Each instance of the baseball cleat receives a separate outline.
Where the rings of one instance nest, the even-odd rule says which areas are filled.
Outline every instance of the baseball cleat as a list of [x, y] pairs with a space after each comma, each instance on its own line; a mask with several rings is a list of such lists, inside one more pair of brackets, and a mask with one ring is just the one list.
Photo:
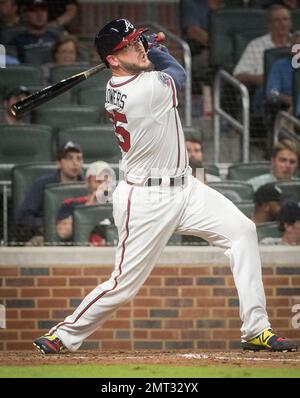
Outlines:
[[297, 344], [292, 341], [288, 339], [282, 338], [273, 333], [272, 329], [268, 329], [263, 331], [260, 335], [248, 341], [242, 342], [242, 349], [245, 350], [257, 351], [261, 350], [265, 350], [282, 352], [286, 352], [297, 351]]
[[33, 344], [36, 348], [44, 354], [60, 354], [66, 351], [67, 350], [66, 348], [60, 339], [55, 335], [46, 334], [36, 339]]

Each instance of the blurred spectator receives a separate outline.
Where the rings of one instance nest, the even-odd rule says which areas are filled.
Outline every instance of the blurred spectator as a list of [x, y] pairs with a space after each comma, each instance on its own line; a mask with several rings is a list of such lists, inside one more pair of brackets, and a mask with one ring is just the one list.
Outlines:
[[267, 8], [273, 5], [277, 4], [282, 5], [290, 9], [295, 9], [300, 7], [300, 0], [265, 0], [262, 5], [264, 7], [262, 8]]
[[[209, 15], [210, 11], [216, 10], [222, 8], [224, 5], [224, 0], [181, 0], [181, 5], [180, 9], [181, 17], [181, 27], [183, 38], [189, 45], [192, 57], [192, 93], [194, 94], [193, 99], [193, 116], [201, 116], [201, 113], [208, 115], [211, 113], [211, 92], [210, 87], [211, 83], [209, 73], [209, 63], [208, 48], [209, 40], [208, 33]], [[203, 93], [202, 104], [198, 95]]]
[[11, 125], [14, 124], [20, 124], [25, 123], [29, 120], [27, 120], [23, 118], [16, 118], [11, 114], [10, 110], [11, 106], [27, 97], [30, 93], [29, 89], [24, 86], [20, 86], [8, 91], [4, 98], [4, 114], [2, 123]]
[[51, 47], [56, 40], [57, 34], [47, 29], [48, 23], [48, 8], [46, 0], [25, 0], [22, 8], [23, 16], [25, 22], [27, 27], [26, 31], [16, 36], [9, 44], [16, 46], [18, 53], [19, 58], [22, 60], [24, 59], [24, 51], [27, 49], [45, 47]]
[[300, 244], [300, 202], [288, 201], [283, 204], [279, 214], [279, 230], [283, 233], [281, 238], [265, 238], [260, 242], [261, 244], [270, 245], [274, 244], [279, 245], [292, 245], [292, 246]]
[[283, 233], [282, 238], [282, 243], [289, 245], [300, 245], [300, 202], [288, 201], [282, 206], [279, 216], [280, 225], [279, 228]]
[[202, 142], [198, 139], [194, 137], [187, 137], [185, 141], [189, 160], [189, 164], [192, 169], [193, 176], [197, 178], [203, 182], [207, 182], [220, 181], [220, 177], [210, 174], [204, 172], [203, 159], [204, 161], [203, 147]]
[[261, 112], [263, 101], [263, 92], [262, 88], [264, 75], [264, 51], [268, 49], [279, 47], [289, 47], [291, 43], [290, 40], [290, 34], [292, 27], [290, 12], [286, 7], [279, 5], [274, 5], [267, 10], [267, 21], [269, 33], [253, 40], [248, 44], [233, 72], [234, 76], [254, 91], [251, 107], [253, 112]]
[[77, 0], [46, 0], [48, 4], [49, 15], [49, 19], [50, 25], [69, 28], [69, 26], [74, 20], [77, 15], [78, 9], [78, 4]]
[[277, 186], [271, 183], [261, 186], [254, 194], [254, 201], [255, 207], [251, 219], [256, 224], [275, 221], [278, 220], [278, 215], [281, 207], [282, 199], [282, 193], [281, 189]]
[[83, 180], [82, 176], [83, 156], [81, 147], [77, 144], [69, 141], [60, 148], [57, 153], [57, 164], [58, 168], [57, 172], [41, 176], [35, 180], [29, 189], [26, 193], [24, 201], [22, 202], [17, 210], [17, 236], [19, 241], [27, 241], [31, 238], [31, 243], [39, 245], [43, 243], [43, 197], [45, 188], [47, 184], [58, 183], [69, 183]]
[[[102, 161], [98, 161], [91, 164], [87, 170], [85, 180], [88, 190], [88, 195], [86, 196], [71, 198], [65, 200], [57, 215], [56, 231], [58, 236], [65, 242], [72, 240], [72, 224], [73, 220], [72, 218], [75, 208], [81, 205], [86, 205], [86, 206], [99, 203], [107, 203], [112, 201], [112, 193], [114, 188], [115, 178], [115, 173], [107, 163]], [[100, 240], [95, 241], [100, 245]]]
[[[268, 76], [266, 87], [266, 92], [267, 102], [274, 105], [279, 109], [283, 106], [291, 111], [292, 101], [292, 94], [293, 72], [292, 60], [291, 59], [294, 54], [295, 53], [291, 52], [291, 56], [281, 58], [275, 61], [272, 67]], [[300, 44], [300, 31], [295, 31], [292, 36], [292, 42], [291, 51], [294, 44]]]
[[[77, 14], [78, 10], [78, 0], [43, 0], [47, 3], [48, 13], [48, 17], [49, 25], [53, 27], [67, 27], [75, 18]], [[26, 4], [26, 0], [20, 0], [19, 3], [21, 7]]]
[[0, 0], [0, 23], [1, 29], [6, 28], [12, 28], [20, 25], [20, 18], [18, 13], [18, 9], [17, 0]]
[[255, 192], [260, 186], [261, 186], [267, 183], [274, 182], [295, 180], [299, 179], [294, 177], [298, 167], [299, 155], [299, 149], [298, 145], [294, 142], [286, 139], [279, 142], [274, 146], [272, 150], [271, 169], [270, 173], [261, 175], [250, 179], [247, 182], [251, 184]]
[[69, 65], [73, 64], [77, 62], [78, 50], [78, 42], [76, 37], [69, 34], [65, 34], [58, 37], [55, 42], [52, 49], [53, 62], [42, 65], [43, 73], [44, 78], [46, 82], [49, 82], [50, 76], [50, 70], [53, 66], [64, 65]]

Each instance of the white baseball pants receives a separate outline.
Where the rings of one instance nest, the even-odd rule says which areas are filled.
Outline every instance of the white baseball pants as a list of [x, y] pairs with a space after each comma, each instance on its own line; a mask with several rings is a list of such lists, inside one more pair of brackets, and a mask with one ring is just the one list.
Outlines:
[[205, 239], [211, 244], [227, 249], [225, 253], [230, 258], [230, 264], [239, 298], [241, 323], [242, 340], [249, 340], [270, 327], [266, 311], [266, 304], [261, 272], [261, 266], [255, 224], [240, 212], [234, 204], [222, 195], [189, 175], [187, 185], [183, 187], [160, 186], [156, 187], [138, 187], [129, 185], [123, 181], [118, 184], [113, 196], [115, 222], [119, 233], [119, 243], [116, 251], [115, 268], [109, 280], [99, 285], [85, 297], [74, 313], [53, 328], [49, 333], [55, 333], [70, 351], [76, 351], [85, 339], [107, 320], [116, 309], [134, 297], [151, 272], [166, 244], [173, 233], [196, 235]]

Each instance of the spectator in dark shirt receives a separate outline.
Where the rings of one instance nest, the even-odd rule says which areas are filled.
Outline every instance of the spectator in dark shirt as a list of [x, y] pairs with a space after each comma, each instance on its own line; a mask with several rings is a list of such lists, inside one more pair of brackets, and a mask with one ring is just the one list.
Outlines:
[[1, 28], [12, 28], [20, 25], [20, 18], [18, 13], [18, 9], [17, 0], [0, 0], [0, 22]]
[[24, 51], [33, 48], [48, 47], [52, 47], [56, 39], [57, 34], [47, 29], [48, 21], [48, 8], [46, 0], [25, 0], [22, 10], [23, 12], [23, 16], [27, 26], [27, 30], [14, 38], [9, 44], [16, 46], [20, 60], [24, 60]]
[[72, 218], [74, 210], [81, 205], [86, 205], [86, 206], [94, 204], [111, 202], [112, 194], [115, 184], [115, 175], [114, 170], [105, 162], [99, 161], [91, 164], [87, 170], [85, 179], [88, 190], [88, 195], [85, 196], [72, 198], [65, 200], [57, 215], [56, 231], [58, 236], [64, 241], [70, 241], [72, 237], [72, 224], [73, 220]]
[[71, 22], [73, 22], [77, 14], [78, 10], [78, 4], [76, 0], [46, 0], [48, 4], [49, 16], [49, 21], [52, 26], [66, 27], [68, 28]]
[[[203, 85], [209, 80], [208, 71], [208, 49], [209, 39], [208, 34], [209, 12], [224, 7], [224, 0], [181, 0], [181, 25], [183, 37], [187, 42], [189, 44], [192, 56], [192, 76], [193, 84], [192, 86], [193, 94], [201, 94], [204, 90]], [[205, 86], [205, 91], [209, 87], [210, 81]], [[192, 98], [197, 105], [197, 97]]]
[[[78, 10], [78, 0], [43, 0], [47, 3], [48, 11], [48, 18], [49, 24], [53, 27], [67, 27], [75, 18], [77, 14]], [[26, 0], [21, 0], [20, 2], [21, 6], [26, 3]]]
[[275, 4], [283, 5], [284, 6], [290, 9], [295, 9], [300, 7], [300, 0], [265, 0], [262, 5], [263, 8], [267, 8]]
[[255, 192], [254, 197], [254, 201], [255, 207], [251, 219], [256, 224], [275, 221], [278, 220], [278, 217], [282, 202], [282, 190], [277, 186], [271, 183], [262, 186]]
[[8, 45], [13, 38], [17, 35], [24, 31], [26, 27], [21, 20], [19, 15], [18, 10], [17, 0], [0, 0], [0, 42], [4, 45]]
[[[70, 141], [62, 146], [58, 151], [57, 156], [57, 163], [58, 169], [55, 173], [44, 175], [36, 179], [26, 194], [24, 200], [17, 210], [17, 234], [19, 241], [26, 241], [30, 239], [34, 236], [42, 236], [43, 232], [43, 197], [45, 188], [47, 184], [58, 183], [69, 183], [83, 180], [82, 176], [83, 156], [81, 147], [77, 144]], [[42, 240], [38, 239], [39, 243]]]

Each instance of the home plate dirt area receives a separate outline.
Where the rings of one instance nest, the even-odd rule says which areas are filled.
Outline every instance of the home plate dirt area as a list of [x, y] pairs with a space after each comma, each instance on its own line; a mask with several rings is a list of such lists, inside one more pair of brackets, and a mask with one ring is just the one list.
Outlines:
[[72, 365], [97, 365], [135, 365], [154, 364], [179, 366], [222, 366], [226, 365], [240, 367], [268, 367], [300, 369], [300, 352], [290, 352], [282, 353], [262, 351], [258, 352], [241, 351], [237, 350], [233, 351], [210, 351], [206, 350], [176, 351], [154, 351], [150, 350], [128, 351], [79, 351], [74, 353], [55, 355], [43, 355], [33, 350], [34, 351], [3, 351], [0, 355], [0, 366], [11, 366]]

